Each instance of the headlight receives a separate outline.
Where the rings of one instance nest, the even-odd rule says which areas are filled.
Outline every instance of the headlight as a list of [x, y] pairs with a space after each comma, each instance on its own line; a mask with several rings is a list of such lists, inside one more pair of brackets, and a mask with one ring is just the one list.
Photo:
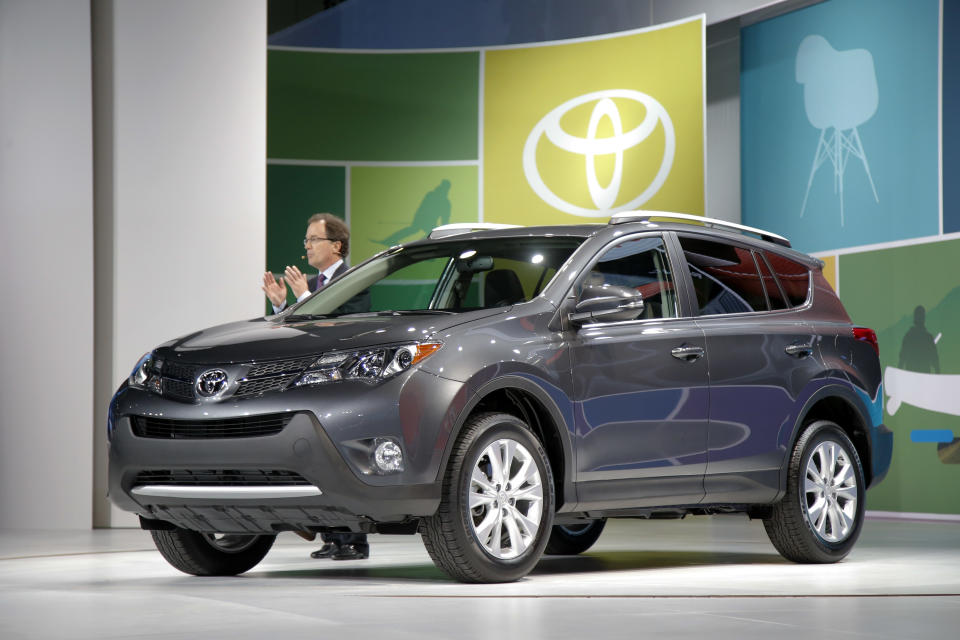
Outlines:
[[407, 369], [434, 353], [443, 345], [439, 342], [423, 342], [353, 351], [333, 352], [322, 355], [309, 367], [294, 384], [294, 386], [312, 385], [345, 380], [362, 380], [374, 382], [390, 377]]
[[145, 388], [159, 393], [161, 384], [161, 373], [163, 361], [157, 358], [151, 353], [147, 353], [139, 360], [128, 378], [128, 382], [131, 387], [138, 388]]

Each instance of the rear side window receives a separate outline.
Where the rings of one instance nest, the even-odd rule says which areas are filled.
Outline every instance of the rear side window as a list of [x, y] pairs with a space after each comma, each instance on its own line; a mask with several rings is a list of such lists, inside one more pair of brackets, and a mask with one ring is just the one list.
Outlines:
[[807, 301], [810, 285], [810, 270], [804, 265], [790, 259], [769, 251], [764, 251], [765, 256], [783, 289], [791, 307], [801, 306]]
[[772, 310], [780, 310], [788, 308], [786, 297], [776, 279], [773, 275], [766, 262], [761, 256], [755, 254], [760, 272], [770, 305]]
[[708, 240], [698, 237], [680, 235], [679, 240], [686, 257], [697, 298], [700, 315], [710, 315], [764, 311], [768, 309], [763, 285], [753, 253], [750, 249]]

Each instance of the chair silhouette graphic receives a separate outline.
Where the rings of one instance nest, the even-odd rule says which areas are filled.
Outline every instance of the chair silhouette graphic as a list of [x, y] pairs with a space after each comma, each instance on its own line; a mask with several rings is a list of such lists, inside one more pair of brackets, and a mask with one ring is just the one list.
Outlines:
[[843, 182], [846, 166], [851, 155], [862, 162], [872, 189], [875, 200], [880, 202], [857, 128], [874, 116], [878, 107], [878, 90], [873, 58], [870, 52], [864, 49], [836, 51], [822, 35], [808, 35], [799, 45], [796, 60], [796, 81], [803, 86], [806, 115], [811, 124], [821, 132], [811, 169], [800, 215], [803, 216], [814, 177], [821, 165], [829, 160], [833, 166], [834, 192], [839, 193], [841, 226], [844, 222]]

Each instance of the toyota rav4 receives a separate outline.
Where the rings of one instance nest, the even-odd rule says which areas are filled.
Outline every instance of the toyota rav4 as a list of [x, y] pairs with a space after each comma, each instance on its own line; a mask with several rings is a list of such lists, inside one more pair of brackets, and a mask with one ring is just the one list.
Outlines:
[[783, 556], [796, 562], [831, 563], [847, 556], [862, 530], [866, 489], [883, 478], [891, 462], [892, 434], [882, 423], [882, 390], [877, 339], [873, 331], [853, 324], [822, 272], [823, 262], [792, 250], [787, 239], [765, 231], [681, 213], [617, 213], [608, 224], [565, 226], [446, 225], [425, 239], [380, 252], [282, 314], [210, 328], [162, 344], [140, 359], [109, 405], [110, 497], [121, 508], [137, 513], [165, 559], [184, 573], [227, 576], [247, 571], [264, 558], [279, 532], [419, 533], [434, 563], [455, 579], [473, 582], [512, 581], [527, 575], [543, 554], [576, 554], [595, 543], [607, 518], [646, 518], [739, 512], [762, 520], [772, 543]]

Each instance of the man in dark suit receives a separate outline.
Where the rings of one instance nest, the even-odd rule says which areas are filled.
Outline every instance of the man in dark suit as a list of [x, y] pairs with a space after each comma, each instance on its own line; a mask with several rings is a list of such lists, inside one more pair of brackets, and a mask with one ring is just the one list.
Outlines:
[[347, 253], [349, 242], [349, 231], [344, 222], [331, 214], [320, 213], [312, 216], [308, 221], [307, 231], [303, 242], [308, 263], [318, 270], [319, 274], [308, 277], [295, 265], [287, 266], [283, 276], [277, 278], [269, 271], [264, 274], [262, 289], [272, 303], [275, 312], [281, 311], [286, 307], [287, 291], [288, 285], [298, 301], [325, 285], [330, 280], [347, 269], [343, 259]]
[[[309, 219], [304, 244], [308, 263], [318, 270], [319, 274], [307, 277], [296, 265], [286, 266], [284, 276], [276, 278], [272, 272], [264, 272], [262, 289], [271, 302], [274, 312], [278, 313], [286, 307], [287, 285], [299, 302], [346, 271], [348, 267], [344, 261], [349, 252], [349, 229], [342, 219], [328, 213], [317, 213]], [[369, 294], [365, 292], [344, 304], [339, 311], [346, 313], [360, 312], [369, 310]]]
[[[274, 311], [278, 313], [286, 307], [287, 285], [299, 301], [318, 290], [347, 270], [344, 260], [349, 250], [349, 228], [342, 220], [328, 213], [317, 213], [309, 219], [304, 244], [308, 263], [319, 271], [317, 275], [308, 277], [295, 266], [286, 266], [285, 275], [277, 278], [269, 271], [264, 274], [262, 289], [272, 303]], [[365, 533], [323, 533], [322, 538], [325, 544], [310, 556], [316, 558], [330, 558], [337, 560], [362, 559], [369, 557], [369, 546]], [[338, 310], [345, 313], [369, 311], [369, 292], [363, 292], [346, 303]]]

